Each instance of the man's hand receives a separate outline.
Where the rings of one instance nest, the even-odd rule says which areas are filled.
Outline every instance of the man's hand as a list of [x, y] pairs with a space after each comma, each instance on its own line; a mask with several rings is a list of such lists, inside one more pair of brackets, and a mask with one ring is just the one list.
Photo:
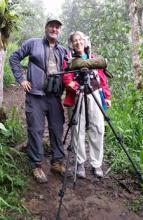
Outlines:
[[107, 99], [105, 99], [105, 101], [107, 108], [110, 108], [111, 106], [111, 100]]
[[31, 89], [31, 83], [29, 81], [25, 80], [21, 83], [21, 85], [23, 88], [25, 92], [29, 92]]

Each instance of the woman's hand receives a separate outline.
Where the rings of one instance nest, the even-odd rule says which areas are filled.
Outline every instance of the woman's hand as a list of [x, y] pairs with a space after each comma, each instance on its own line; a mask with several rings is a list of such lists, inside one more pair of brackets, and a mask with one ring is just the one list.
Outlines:
[[79, 85], [76, 81], [72, 81], [66, 86], [68, 87], [66, 87], [68, 91], [75, 92], [79, 89]]
[[111, 106], [111, 100], [107, 99], [105, 99], [105, 101], [107, 108], [110, 108]]

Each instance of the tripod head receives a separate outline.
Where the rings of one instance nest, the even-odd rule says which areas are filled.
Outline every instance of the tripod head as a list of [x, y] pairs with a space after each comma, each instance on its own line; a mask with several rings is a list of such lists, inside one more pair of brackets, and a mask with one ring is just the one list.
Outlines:
[[95, 74], [96, 73], [92, 70], [88, 68], [81, 68], [80, 70], [76, 71], [75, 70], [74, 80], [78, 81], [79, 85], [82, 86], [87, 86], [85, 85], [91, 86], [91, 81], [92, 79], [96, 79]]

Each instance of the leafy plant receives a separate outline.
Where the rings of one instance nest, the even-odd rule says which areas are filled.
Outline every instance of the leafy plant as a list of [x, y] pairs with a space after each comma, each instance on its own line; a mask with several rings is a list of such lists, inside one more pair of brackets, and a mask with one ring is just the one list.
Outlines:
[[[110, 117], [112, 118], [112, 122], [118, 134], [119, 133], [123, 136], [123, 140], [126, 146], [126, 148], [129, 153], [134, 161], [143, 173], [142, 166], [142, 161], [143, 139], [143, 92], [138, 91], [135, 89], [133, 84], [128, 84], [121, 98], [114, 96], [113, 97], [112, 103], [112, 107], [109, 113]], [[111, 165], [113, 162], [113, 168], [114, 168], [118, 171], [124, 168], [128, 169], [132, 169], [131, 168], [130, 164], [125, 154], [117, 143], [115, 138], [111, 130], [107, 127], [106, 130], [106, 153], [110, 159]]]
[[[21, 119], [20, 119], [18, 111], [16, 107], [13, 107], [13, 108], [10, 113], [8, 118], [5, 123], [5, 125], [1, 124], [1, 127], [3, 127], [0, 132], [1, 144], [5, 145], [9, 144], [7, 145], [16, 146], [14, 145], [22, 141], [25, 136], [24, 130]], [[7, 129], [4, 129], [5, 128]]]
[[7, 130], [2, 122], [1, 124], [0, 122], [0, 130], [5, 131], [3, 132], [7, 132]]
[[15, 83], [15, 79], [11, 71], [9, 63], [9, 58], [13, 51], [14, 52], [18, 47], [19, 46], [15, 43], [9, 43], [7, 49], [6, 58], [5, 58], [4, 73], [4, 86], [7, 87], [9, 86], [13, 83]]
[[[25, 210], [22, 205], [20, 198], [19, 192], [25, 187], [25, 179], [23, 171], [23, 164], [25, 161], [25, 157], [23, 153], [19, 152], [13, 148], [6, 147], [2, 146], [0, 146], [0, 213], [1, 219], [7, 219], [6, 216], [8, 216], [7, 213], [14, 212], [18, 213], [22, 213], [26, 211]], [[19, 161], [20, 158], [20, 163]]]
[[8, 0], [1, 0], [0, 5], [0, 40], [4, 48], [5, 49], [7, 45], [9, 36], [10, 36], [11, 31], [12, 33], [13, 28], [16, 28], [16, 21], [18, 17], [17, 16], [15, 12], [13, 7], [12, 6], [11, 8], [12, 4], [10, 4]]
[[142, 207], [143, 201], [143, 196], [142, 195], [137, 198], [128, 203], [128, 205], [129, 209], [137, 213], [140, 213], [143, 209], [143, 205]]

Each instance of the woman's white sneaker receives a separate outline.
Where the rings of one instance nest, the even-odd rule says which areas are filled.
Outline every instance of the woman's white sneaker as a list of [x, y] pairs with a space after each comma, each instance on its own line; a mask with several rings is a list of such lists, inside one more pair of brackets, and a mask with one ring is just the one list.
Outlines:
[[97, 167], [99, 168], [93, 168], [93, 175], [97, 177], [102, 178], [103, 176], [103, 172], [101, 168], [102, 167]]
[[86, 178], [85, 167], [84, 168], [84, 163], [80, 164], [78, 164], [77, 167], [77, 172], [76, 173], [79, 178]]

